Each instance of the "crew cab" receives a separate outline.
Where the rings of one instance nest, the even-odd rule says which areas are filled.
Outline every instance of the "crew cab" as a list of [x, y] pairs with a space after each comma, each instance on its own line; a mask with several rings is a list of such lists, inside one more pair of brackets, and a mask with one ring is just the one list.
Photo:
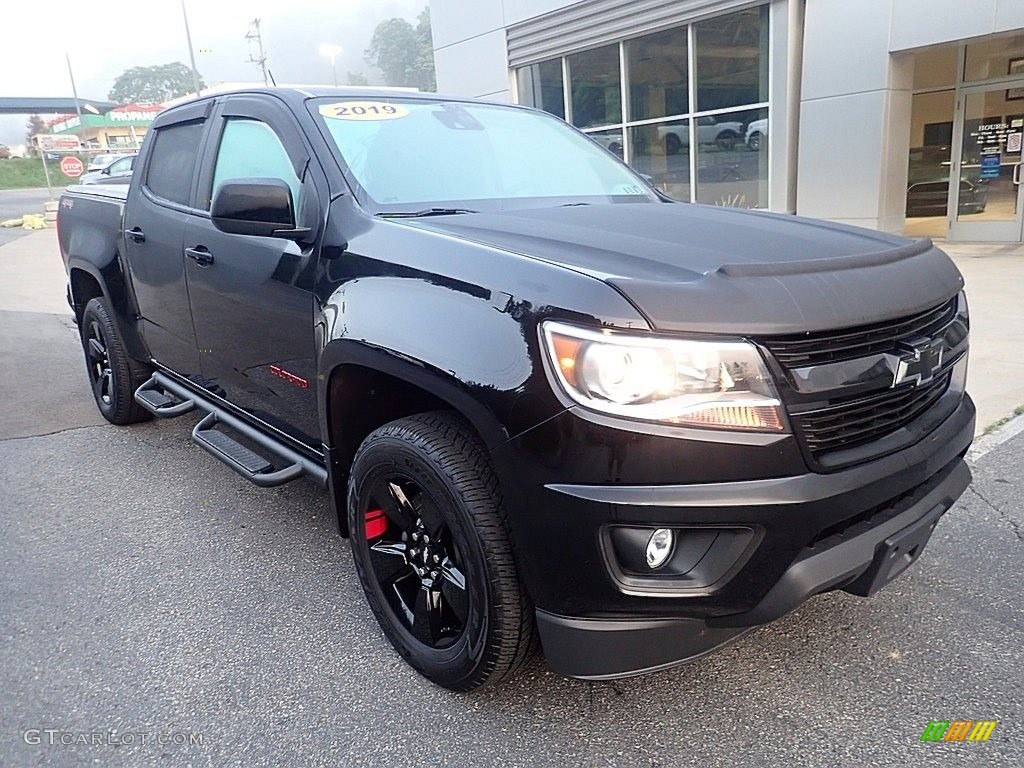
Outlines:
[[325, 487], [369, 604], [389, 641], [414, 668], [439, 685], [465, 691], [500, 680], [522, 666], [539, 642], [552, 669], [577, 678], [604, 679], [658, 670], [706, 653], [832, 589], [869, 597], [909, 568], [971, 478], [963, 458], [973, 437], [975, 410], [965, 390], [969, 319], [961, 274], [932, 242], [770, 213], [677, 203], [564, 121], [533, 109], [428, 94], [324, 88], [238, 91], [199, 99], [161, 112], [141, 151], [129, 186], [76, 187], [61, 195], [58, 235], [92, 390], [101, 413], [114, 424], [193, 415], [193, 441], [259, 487], [305, 479]]

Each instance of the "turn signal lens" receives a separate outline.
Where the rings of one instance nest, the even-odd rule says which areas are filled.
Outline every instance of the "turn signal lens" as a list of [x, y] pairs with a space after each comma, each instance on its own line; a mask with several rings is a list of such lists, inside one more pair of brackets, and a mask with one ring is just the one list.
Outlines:
[[668, 559], [672, 552], [674, 541], [674, 535], [672, 530], [662, 528], [654, 531], [649, 540], [646, 549], [646, 559], [648, 566], [652, 569], [660, 568]]

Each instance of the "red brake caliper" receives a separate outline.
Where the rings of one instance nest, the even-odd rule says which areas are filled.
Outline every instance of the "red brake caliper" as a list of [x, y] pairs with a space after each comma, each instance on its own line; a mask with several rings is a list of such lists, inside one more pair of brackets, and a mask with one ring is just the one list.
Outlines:
[[367, 540], [373, 540], [383, 535], [387, 529], [387, 520], [384, 512], [381, 508], [374, 510], [370, 510], [365, 513], [365, 532]]

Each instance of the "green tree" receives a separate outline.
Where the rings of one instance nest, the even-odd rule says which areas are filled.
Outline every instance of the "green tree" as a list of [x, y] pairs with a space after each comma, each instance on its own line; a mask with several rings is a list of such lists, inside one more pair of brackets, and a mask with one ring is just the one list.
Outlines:
[[38, 134], [47, 133], [51, 131], [39, 114], [32, 114], [26, 124], [26, 145], [28, 153], [32, 155], [36, 155], [33, 139], [32, 137]]
[[369, 85], [369, 81], [364, 73], [360, 71], [353, 71], [349, 70], [346, 79], [348, 85], [357, 86], [364, 86]]
[[429, 8], [425, 8], [419, 15], [415, 27], [405, 19], [394, 18], [379, 22], [364, 55], [367, 62], [377, 67], [383, 74], [386, 85], [395, 86], [410, 86], [426, 91], [436, 90], [436, 85], [430, 23]]
[[[159, 104], [171, 99], [194, 92], [193, 70], [180, 62], [173, 62], [169, 64], [132, 67], [121, 74], [115, 81], [107, 98], [120, 104]], [[198, 77], [200, 88], [206, 87], [201, 77]]]

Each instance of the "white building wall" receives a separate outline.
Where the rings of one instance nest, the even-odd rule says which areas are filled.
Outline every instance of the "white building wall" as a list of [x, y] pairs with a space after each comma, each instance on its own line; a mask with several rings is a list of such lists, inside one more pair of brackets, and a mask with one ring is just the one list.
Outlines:
[[571, 4], [577, 0], [430, 0], [434, 52], [438, 91], [498, 101], [512, 101], [505, 31], [506, 27]]

